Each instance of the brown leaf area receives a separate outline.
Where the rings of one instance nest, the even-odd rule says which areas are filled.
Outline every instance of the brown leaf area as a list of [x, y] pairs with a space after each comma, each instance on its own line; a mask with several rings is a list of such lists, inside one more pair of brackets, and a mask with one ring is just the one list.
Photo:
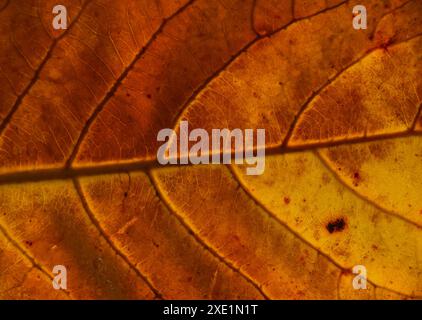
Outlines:
[[[170, 1], [100, 0], [60, 1], [68, 10], [68, 29], [58, 31], [51, 28], [53, 0], [0, 0], [0, 299], [420, 299], [422, 295], [422, 136], [422, 2], [418, 0], [372, 0], [352, 1], [330, 0], [180, 0]], [[188, 120], [190, 128], [266, 129], [267, 156], [264, 175], [247, 176], [243, 165], [196, 165], [161, 167], [156, 160], [158, 130], [177, 127], [181, 120]], [[352, 8], [359, 3], [368, 9], [368, 30], [352, 29]], [[52, 285], [54, 265], [65, 265], [68, 273], [67, 290], [55, 290]], [[365, 265], [368, 279], [367, 290], [355, 290], [352, 285], [354, 265]]]

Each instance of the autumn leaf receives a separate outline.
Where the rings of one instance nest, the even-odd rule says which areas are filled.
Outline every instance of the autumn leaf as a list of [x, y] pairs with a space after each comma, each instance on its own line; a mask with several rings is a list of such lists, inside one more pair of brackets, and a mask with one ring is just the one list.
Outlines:
[[[421, 261], [422, 173], [422, 2], [417, 0], [308, 1], [238, 0], [119, 1], [103, 0], [61, 1], [68, 10], [68, 29], [55, 31], [51, 24], [53, 1], [0, 1], [0, 299], [417, 299], [422, 297]], [[163, 127], [178, 130], [182, 120], [188, 121], [191, 128], [266, 129], [266, 166], [263, 175], [248, 176], [243, 165], [195, 165], [163, 167], [157, 163], [158, 133]], [[352, 8], [361, 3], [368, 10], [368, 29], [356, 31], [352, 26]], [[55, 265], [66, 266], [68, 277], [66, 290], [54, 290], [52, 283]], [[368, 279], [367, 290], [357, 290], [352, 286], [355, 265], [366, 266]]]

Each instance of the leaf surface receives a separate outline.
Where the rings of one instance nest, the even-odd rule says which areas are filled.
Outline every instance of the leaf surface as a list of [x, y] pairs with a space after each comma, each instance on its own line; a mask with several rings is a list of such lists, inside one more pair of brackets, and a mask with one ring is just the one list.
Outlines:
[[[421, 235], [422, 199], [422, 103], [422, 4], [419, 0], [311, 1], [236, 0], [116, 1], [106, 0], [62, 1], [68, 9], [68, 30], [55, 31], [51, 24], [53, 1], [0, 1], [0, 299], [410, 299], [422, 297]], [[212, 165], [161, 167], [156, 160], [158, 131], [168, 127], [178, 131], [180, 120], [188, 120], [190, 128], [266, 129], [266, 168], [262, 176], [247, 176], [244, 165]], [[360, 3], [368, 7], [368, 30], [353, 30], [351, 8]], [[368, 290], [353, 290], [354, 265], [365, 265], [368, 273]], [[65, 265], [68, 273], [68, 289], [53, 290], [53, 266]]]

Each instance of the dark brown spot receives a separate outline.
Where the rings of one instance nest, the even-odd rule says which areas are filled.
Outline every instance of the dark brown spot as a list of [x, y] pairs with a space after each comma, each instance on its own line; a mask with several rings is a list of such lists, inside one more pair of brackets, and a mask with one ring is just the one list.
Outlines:
[[326, 225], [326, 228], [330, 234], [335, 232], [339, 232], [344, 230], [346, 226], [346, 223], [344, 219], [343, 218], [339, 218], [335, 220], [330, 222]]
[[151, 94], [147, 94], [147, 98], [150, 99], [151, 99], [152, 95], [151, 97]]
[[25, 240], [25, 244], [28, 246], [32, 246], [33, 244], [33, 242], [29, 240]]
[[124, 192], [124, 196], [125, 198], [129, 195], [128, 194], [127, 192]]
[[353, 184], [356, 186], [358, 186], [360, 181], [361, 181], [361, 177], [359, 173], [360, 172], [354, 172], [353, 177], [353, 181], [354, 179]]
[[290, 199], [289, 197], [284, 197], [284, 202], [285, 204], [289, 204], [291, 200]]
[[352, 274], [352, 270], [348, 269], [343, 269], [342, 271], [341, 269], [341, 274], [343, 275], [347, 275], [345, 276], [350, 275]]

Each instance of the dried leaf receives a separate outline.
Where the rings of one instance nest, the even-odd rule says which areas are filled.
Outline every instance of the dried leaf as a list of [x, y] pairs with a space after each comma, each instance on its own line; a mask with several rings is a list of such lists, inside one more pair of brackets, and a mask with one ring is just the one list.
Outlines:
[[[51, 22], [53, 1], [0, 1], [0, 299], [408, 299], [422, 297], [421, 235], [422, 193], [422, 111], [422, 4], [420, 0], [311, 1], [235, 0], [119, 1], [105, 0], [61, 1], [68, 9], [68, 30], [53, 30]], [[157, 134], [162, 128], [178, 128], [180, 120], [188, 120], [190, 128], [266, 129], [267, 158], [264, 175], [247, 176], [243, 165], [211, 165], [162, 167], [156, 162]], [[368, 30], [352, 29], [352, 9], [358, 3], [368, 7]], [[67, 266], [68, 289], [55, 291], [52, 284], [55, 265]], [[367, 290], [355, 290], [352, 285], [354, 265], [366, 266], [368, 281]]]

